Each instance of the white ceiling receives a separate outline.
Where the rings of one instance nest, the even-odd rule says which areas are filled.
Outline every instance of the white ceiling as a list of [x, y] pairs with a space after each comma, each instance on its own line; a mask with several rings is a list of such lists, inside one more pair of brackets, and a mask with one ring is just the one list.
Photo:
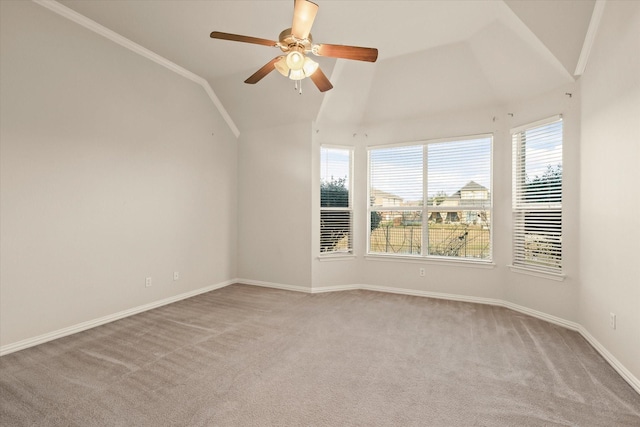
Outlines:
[[376, 64], [327, 58], [316, 58], [333, 84], [334, 89], [322, 95], [309, 80], [304, 80], [302, 96], [293, 90], [293, 82], [273, 72], [256, 85], [246, 85], [243, 81], [280, 52], [277, 48], [212, 39], [208, 36], [213, 30], [276, 40], [280, 31], [291, 26], [293, 4], [291, 0], [274, 1], [134, 0], [111, 1], [61, 0], [62, 4], [206, 79], [241, 131], [313, 120], [337, 124], [362, 125], [373, 122], [413, 118], [439, 112], [499, 105], [537, 95], [572, 81], [596, 0], [565, 0], [377, 1], [316, 0], [319, 10], [312, 31], [314, 42], [374, 47], [379, 48], [379, 58]]

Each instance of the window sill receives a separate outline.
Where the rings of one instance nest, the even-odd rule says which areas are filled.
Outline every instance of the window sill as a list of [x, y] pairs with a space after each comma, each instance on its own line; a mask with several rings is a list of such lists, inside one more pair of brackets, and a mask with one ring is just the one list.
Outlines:
[[317, 259], [322, 262], [339, 261], [344, 261], [356, 259], [355, 255], [351, 253], [339, 253], [335, 254], [318, 255]]
[[557, 273], [547, 272], [529, 268], [518, 266], [508, 265], [511, 271], [516, 273], [523, 274], [555, 281], [564, 281], [566, 275], [561, 273]]
[[455, 267], [491, 269], [495, 268], [496, 264], [490, 261], [478, 261], [471, 259], [451, 259], [430, 257], [406, 256], [369, 254], [365, 256], [365, 260], [391, 262], [397, 262], [414, 263], [434, 265], [441, 265]]

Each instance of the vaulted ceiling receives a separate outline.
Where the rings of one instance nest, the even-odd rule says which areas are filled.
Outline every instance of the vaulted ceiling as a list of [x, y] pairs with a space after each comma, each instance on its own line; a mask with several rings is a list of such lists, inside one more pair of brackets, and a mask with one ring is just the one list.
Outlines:
[[366, 1], [316, 0], [320, 7], [312, 31], [314, 42], [374, 47], [380, 49], [377, 63], [315, 58], [334, 85], [334, 89], [323, 94], [307, 78], [303, 83], [303, 95], [293, 90], [293, 82], [274, 71], [256, 85], [243, 84], [245, 79], [280, 52], [277, 48], [212, 39], [208, 36], [213, 30], [276, 40], [280, 31], [291, 26], [293, 1], [204, 1], [184, 0], [154, 1], [140, 0], [106, 1], [60, 0], [64, 5], [207, 80], [240, 131], [306, 121], [318, 121], [331, 124], [365, 125], [373, 122], [409, 119], [440, 112], [496, 106], [538, 95], [573, 81], [596, 0], [576, 0]]

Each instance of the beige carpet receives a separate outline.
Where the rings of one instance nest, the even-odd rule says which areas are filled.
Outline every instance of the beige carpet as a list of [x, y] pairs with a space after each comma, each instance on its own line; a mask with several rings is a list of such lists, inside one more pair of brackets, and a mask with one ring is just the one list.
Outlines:
[[43, 425], [74, 426], [438, 426], [640, 426], [640, 396], [611, 368], [579, 334], [504, 308], [365, 291], [350, 291], [314, 295], [240, 285], [234, 285], [0, 358], [0, 423], [4, 426]]

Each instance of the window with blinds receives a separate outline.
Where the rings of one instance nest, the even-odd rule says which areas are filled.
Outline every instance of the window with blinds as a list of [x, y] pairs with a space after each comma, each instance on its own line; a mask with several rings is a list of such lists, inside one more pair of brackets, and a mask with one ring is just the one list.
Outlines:
[[352, 164], [352, 150], [348, 148], [326, 146], [322, 146], [320, 150], [321, 155], [320, 198], [320, 254], [352, 254], [352, 190], [351, 186]]
[[563, 123], [560, 115], [555, 117], [512, 130], [513, 158], [513, 266], [554, 273], [562, 273], [562, 163]]
[[492, 241], [491, 225], [492, 209], [491, 173], [492, 153], [492, 136], [482, 136], [369, 149], [369, 223], [368, 254], [379, 254], [483, 260], [491, 261]]

